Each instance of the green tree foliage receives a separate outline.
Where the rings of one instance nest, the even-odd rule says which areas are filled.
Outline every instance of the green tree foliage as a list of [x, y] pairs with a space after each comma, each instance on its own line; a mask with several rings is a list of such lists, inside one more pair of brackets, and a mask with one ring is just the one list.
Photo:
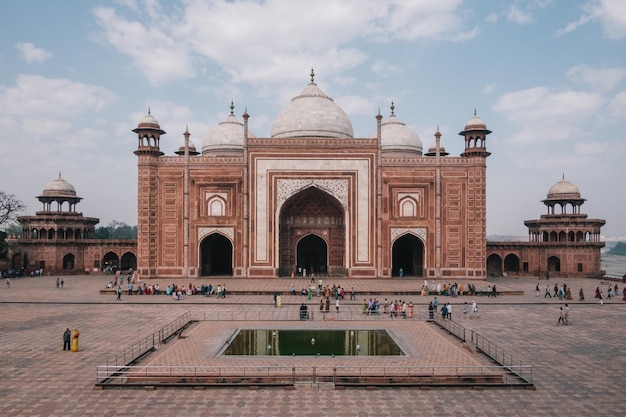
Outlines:
[[125, 222], [111, 221], [108, 226], [104, 227], [100, 227], [96, 228], [94, 234], [94, 238], [99, 239], [137, 239], [137, 226], [128, 226]]

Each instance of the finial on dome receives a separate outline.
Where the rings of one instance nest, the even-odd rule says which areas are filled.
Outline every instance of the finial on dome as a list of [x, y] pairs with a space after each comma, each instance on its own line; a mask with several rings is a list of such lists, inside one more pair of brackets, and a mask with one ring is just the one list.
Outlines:
[[394, 116], [394, 112], [395, 108], [393, 100], [392, 100], [390, 108], [391, 110], [391, 116]]
[[564, 180], [565, 179], [564, 175], [564, 171], [562, 174], [562, 179]]
[[59, 180], [61, 177], [61, 171], [59, 171]]
[[148, 115], [152, 114], [151, 113], [151, 110], [149, 105], [148, 110]]
[[310, 75], [311, 79], [311, 83], [314, 84], [316, 83], [314, 83], [314, 79], [315, 73], [314, 75], [314, 70], [312, 67]]
[[477, 112], [475, 107], [474, 112], [474, 116], [477, 116]]
[[231, 99], [230, 110], [231, 110], [230, 114], [233, 115], [234, 115], [234, 104], [232, 100]]

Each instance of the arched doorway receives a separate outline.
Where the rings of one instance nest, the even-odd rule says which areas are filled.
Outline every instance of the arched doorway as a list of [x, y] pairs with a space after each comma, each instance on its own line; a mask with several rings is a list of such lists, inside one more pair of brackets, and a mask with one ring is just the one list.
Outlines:
[[126, 271], [130, 269], [136, 270], [137, 266], [137, 262], [135, 254], [131, 252], [127, 252], [122, 255], [121, 260], [121, 270]]
[[499, 255], [495, 254], [491, 254], [487, 259], [487, 272], [488, 276], [498, 276], [502, 275], [502, 259]]
[[75, 267], [75, 256], [72, 254], [66, 254], [63, 258], [63, 269], [66, 270], [73, 270]]
[[504, 262], [504, 271], [508, 273], [512, 273], [511, 272], [515, 273], [520, 271], [520, 262], [518, 257], [514, 254], [510, 254], [505, 257]]
[[214, 233], [203, 239], [200, 249], [200, 263], [201, 267], [200, 276], [232, 275], [233, 271], [233, 246], [230, 240], [224, 236], [218, 233]]
[[110, 273], [115, 274], [119, 267], [119, 259], [118, 255], [114, 252], [108, 252], [104, 255], [102, 264], [103, 266], [103, 271], [106, 273]]
[[560, 260], [559, 258], [555, 256], [550, 256], [552, 257], [549, 257], [547, 261], [548, 261], [547, 270], [551, 272], [560, 272]]
[[298, 267], [306, 268], [307, 272], [316, 272], [325, 273], [327, 270], [327, 258], [328, 247], [325, 241], [321, 238], [312, 234], [303, 238], [298, 242], [297, 249], [297, 263]]
[[392, 276], [400, 276], [400, 270], [402, 269], [402, 276], [415, 276], [420, 277], [424, 276], [424, 267], [423, 263], [424, 257], [424, 246], [421, 240], [417, 237], [411, 234], [405, 234], [394, 241], [392, 249]]
[[326, 273], [337, 276], [345, 275], [345, 238], [344, 209], [338, 200], [328, 193], [313, 185], [297, 193], [285, 201], [281, 208], [279, 216], [279, 274], [285, 276], [294, 268], [314, 266], [315, 272]]

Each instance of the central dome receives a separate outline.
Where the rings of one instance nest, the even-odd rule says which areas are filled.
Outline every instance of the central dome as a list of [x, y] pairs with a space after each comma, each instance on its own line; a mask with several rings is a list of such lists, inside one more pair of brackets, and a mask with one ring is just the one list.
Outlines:
[[352, 124], [345, 112], [313, 82], [313, 72], [311, 81], [301, 94], [293, 98], [289, 104], [280, 112], [271, 125], [271, 138], [308, 137], [347, 138], [353, 138], [353, 129]]

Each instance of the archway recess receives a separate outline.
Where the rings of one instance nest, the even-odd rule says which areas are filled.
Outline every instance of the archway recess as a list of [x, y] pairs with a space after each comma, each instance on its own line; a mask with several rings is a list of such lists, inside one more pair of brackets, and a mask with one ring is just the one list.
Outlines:
[[[315, 272], [326, 273], [333, 275], [345, 275], [345, 238], [344, 209], [338, 200], [328, 193], [314, 186], [311, 186], [297, 193], [284, 202], [279, 217], [279, 274], [288, 275], [291, 270], [295, 270], [299, 267], [314, 268]], [[307, 265], [300, 262], [316, 264]]]

